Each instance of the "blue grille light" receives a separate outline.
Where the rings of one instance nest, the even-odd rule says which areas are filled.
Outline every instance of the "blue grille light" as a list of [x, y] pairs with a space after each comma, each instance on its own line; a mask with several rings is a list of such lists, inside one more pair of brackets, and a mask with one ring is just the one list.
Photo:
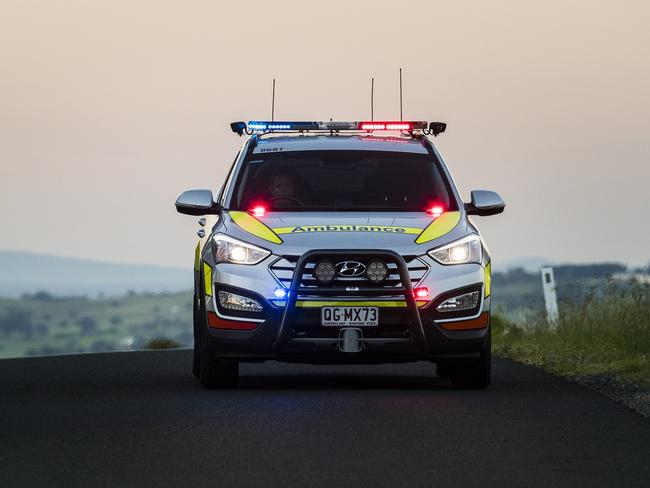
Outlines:
[[286, 298], [287, 294], [287, 293], [286, 289], [278, 287], [279, 288], [275, 288], [274, 292], [274, 296], [278, 299], [282, 299]]

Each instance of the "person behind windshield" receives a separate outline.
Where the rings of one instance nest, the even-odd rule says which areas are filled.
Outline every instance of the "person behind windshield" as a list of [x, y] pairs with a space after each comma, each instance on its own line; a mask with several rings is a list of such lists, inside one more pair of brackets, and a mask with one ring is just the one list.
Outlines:
[[272, 175], [268, 187], [267, 187], [272, 205], [274, 207], [278, 208], [295, 206], [296, 204], [303, 205], [303, 204], [299, 199], [295, 197], [295, 176], [287, 172], [280, 172]]

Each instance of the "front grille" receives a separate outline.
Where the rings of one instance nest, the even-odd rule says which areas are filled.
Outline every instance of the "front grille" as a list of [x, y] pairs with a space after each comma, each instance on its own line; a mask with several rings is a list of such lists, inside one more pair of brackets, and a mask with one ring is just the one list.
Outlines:
[[[366, 275], [355, 277], [346, 277], [338, 276], [327, 286], [342, 287], [354, 287], [395, 288], [400, 286], [400, 277], [396, 262], [385, 261], [388, 268], [388, 277], [380, 284], [376, 284], [367, 279]], [[285, 288], [289, 288], [293, 277], [298, 256], [284, 256], [271, 264], [270, 271]], [[416, 287], [426, 274], [429, 268], [426, 263], [414, 256], [404, 256], [407, 265], [412, 286]], [[317, 288], [322, 287], [312, 275], [316, 262], [308, 262], [302, 275], [300, 286], [304, 288]], [[370, 259], [365, 258], [357, 259], [352, 255], [348, 258], [342, 259], [338, 258], [333, 260], [335, 263], [348, 260], [358, 261], [367, 266]]]

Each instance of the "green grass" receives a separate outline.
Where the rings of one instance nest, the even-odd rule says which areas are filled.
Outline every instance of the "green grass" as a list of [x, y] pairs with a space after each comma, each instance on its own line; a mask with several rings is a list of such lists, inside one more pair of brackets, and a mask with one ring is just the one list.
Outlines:
[[493, 318], [493, 349], [496, 354], [538, 366], [553, 373], [565, 376], [611, 375], [622, 381], [650, 384], [650, 288], [646, 285], [635, 285], [619, 286], [611, 285], [603, 294], [590, 296], [582, 303], [560, 303], [560, 319], [555, 329], [549, 327], [541, 313], [531, 316], [518, 325], [498, 315]]
[[186, 346], [192, 344], [192, 314], [191, 291], [183, 293], [171, 294], [133, 294], [117, 298], [91, 299], [77, 297], [71, 298], [55, 298], [45, 294], [38, 294], [20, 299], [0, 299], [0, 358], [21, 356], [137, 349], [175, 345]]

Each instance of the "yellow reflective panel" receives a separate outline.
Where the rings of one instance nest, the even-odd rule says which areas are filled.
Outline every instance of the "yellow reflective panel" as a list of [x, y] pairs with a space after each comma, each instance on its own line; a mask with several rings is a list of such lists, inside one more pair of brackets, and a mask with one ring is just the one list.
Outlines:
[[484, 296], [487, 297], [490, 295], [491, 291], [491, 262], [490, 262], [486, 265], [485, 270], [485, 288]]
[[[388, 308], [405, 308], [407, 305], [405, 301], [318, 301], [314, 300], [306, 301], [296, 301], [296, 307], [309, 308], [317, 308], [327, 306], [368, 306]], [[427, 301], [416, 301], [418, 308], [426, 305]]]
[[454, 211], [450, 212], [446, 212], [439, 216], [416, 238], [415, 242], [418, 244], [422, 244], [438, 238], [446, 234], [456, 227], [460, 221], [460, 217], [461, 215], [459, 211]]
[[204, 278], [204, 282], [205, 294], [209, 296], [212, 296], [212, 269], [210, 266], [205, 263], [203, 263]]
[[417, 235], [421, 233], [423, 229], [419, 228], [364, 224], [331, 224], [327, 225], [308, 225], [288, 227], [273, 228], [272, 230], [277, 234], [311, 233], [328, 232], [373, 232], [399, 234], [410, 234]]
[[240, 211], [230, 211], [229, 215], [238, 226], [245, 231], [255, 236], [273, 243], [280, 244], [283, 242], [270, 228], [253, 216], [246, 212]]
[[198, 242], [195, 251], [195, 257], [194, 270], [198, 272], [200, 268], [199, 269], [200, 255], [200, 242]]

